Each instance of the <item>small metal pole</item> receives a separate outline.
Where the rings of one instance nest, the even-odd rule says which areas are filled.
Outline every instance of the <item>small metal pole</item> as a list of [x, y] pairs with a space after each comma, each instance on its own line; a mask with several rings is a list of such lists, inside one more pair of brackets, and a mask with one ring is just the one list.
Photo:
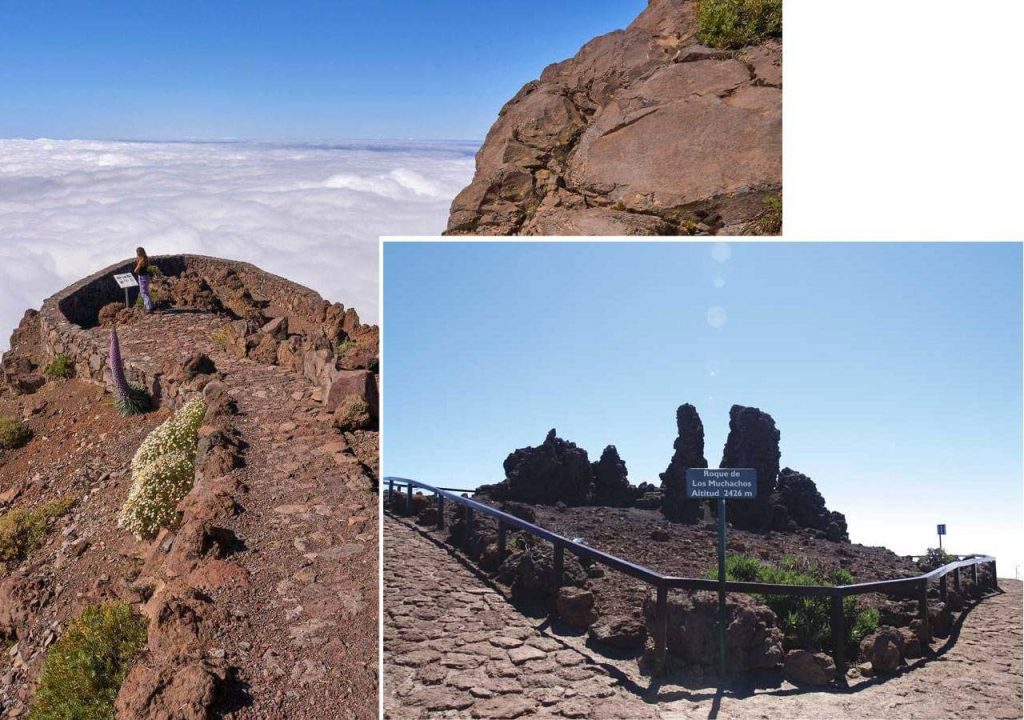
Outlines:
[[506, 556], [507, 542], [507, 527], [503, 520], [499, 519], [498, 524], [498, 549], [500, 561], [503, 562]]
[[718, 592], [719, 600], [719, 635], [720, 667], [722, 678], [726, 673], [726, 639], [727, 617], [725, 586], [726, 579], [725, 560], [726, 530], [726, 502], [724, 498], [719, 498], [718, 505], [718, 533], [719, 537], [718, 560], [719, 588]]
[[564, 548], [559, 542], [554, 545], [554, 581], [556, 590], [560, 588], [563, 584], [564, 566]]
[[406, 515], [408, 516], [412, 514], [412, 506], [413, 488], [412, 483], [408, 483], [407, 487], [406, 508]]
[[437, 493], [437, 499], [438, 517], [437, 526], [439, 529], [443, 529], [445, 525], [444, 510], [444, 498], [441, 493]]
[[129, 292], [128, 287], [124, 287], [125, 298], [126, 308], [130, 308], [129, 297]]
[[956, 567], [953, 572], [954, 587], [958, 595], [962, 595], [961, 584], [961, 572], [959, 567]]
[[947, 575], [943, 574], [940, 578], [940, 599], [944, 604], [947, 603], [948, 594], [947, 585]]
[[388, 500], [390, 504], [393, 500], [394, 490], [394, 481], [391, 479], [389, 479], [388, 484]]
[[655, 655], [654, 660], [656, 673], [660, 675], [666, 672], [668, 614], [667, 609], [667, 597], [668, 589], [666, 585], [660, 583], [657, 587], [657, 599], [655, 619]]
[[980, 594], [980, 588], [978, 584], [978, 563], [976, 562], [971, 565], [972, 581], [974, 588], [975, 593]]
[[998, 582], [997, 577], [997, 570], [996, 561], [992, 559], [991, 563], [992, 579], [992, 586], [994, 590], [999, 590]]
[[845, 619], [843, 609], [843, 597], [842, 593], [837, 591], [831, 598], [831, 621], [834, 650], [833, 655], [833, 659], [837, 669], [837, 673], [841, 674], [845, 672], [845, 653], [846, 649], [845, 644]]

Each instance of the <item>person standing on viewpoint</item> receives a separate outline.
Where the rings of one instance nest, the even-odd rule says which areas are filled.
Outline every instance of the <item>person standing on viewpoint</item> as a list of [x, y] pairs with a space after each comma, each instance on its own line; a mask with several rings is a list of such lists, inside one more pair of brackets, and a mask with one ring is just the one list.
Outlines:
[[138, 247], [136, 251], [137, 255], [137, 260], [134, 271], [138, 281], [141, 295], [146, 313], [151, 313], [154, 308], [153, 302], [149, 294], [150, 274], [150, 269], [148, 257], [143, 247]]

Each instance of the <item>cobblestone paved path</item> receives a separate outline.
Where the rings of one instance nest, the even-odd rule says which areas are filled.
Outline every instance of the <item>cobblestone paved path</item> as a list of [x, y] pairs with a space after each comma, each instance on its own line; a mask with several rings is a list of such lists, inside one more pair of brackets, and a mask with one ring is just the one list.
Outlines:
[[171, 359], [181, 361], [197, 349], [210, 355], [238, 403], [237, 425], [248, 447], [245, 466], [235, 471], [243, 489], [237, 500], [244, 510], [227, 524], [243, 544], [232, 557], [247, 573], [212, 594], [229, 619], [213, 652], [225, 654], [249, 700], [227, 716], [235, 719], [266, 718], [377, 718], [378, 706], [378, 554], [377, 502], [370, 485], [377, 468], [377, 436], [375, 432], [338, 433], [316, 397], [318, 390], [305, 378], [287, 369], [229, 356], [210, 339], [223, 319], [206, 314], [174, 313], [151, 316], [119, 330], [124, 350], [137, 362], [158, 369]]
[[801, 690], [780, 678], [758, 687], [737, 681], [720, 691], [714, 679], [703, 681], [674, 676], [656, 683], [638, 673], [636, 660], [614, 660], [592, 653], [577, 636], [561, 637], [541, 628], [541, 621], [526, 617], [442, 546], [406, 520], [384, 516], [384, 707], [387, 718], [513, 718], [517, 717], [658, 718], [731, 718], [742, 720], [757, 718], [1021, 718], [1022, 684], [1022, 582], [1000, 580], [1004, 593], [988, 597], [968, 611], [952, 641], [933, 646], [936, 656], [912, 661], [901, 673], [883, 678], [850, 677], [848, 689]]

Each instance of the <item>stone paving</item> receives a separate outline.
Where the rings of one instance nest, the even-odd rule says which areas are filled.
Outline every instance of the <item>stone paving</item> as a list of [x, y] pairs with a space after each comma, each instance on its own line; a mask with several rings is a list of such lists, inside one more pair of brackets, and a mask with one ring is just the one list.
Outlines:
[[548, 633], [509, 604], [501, 594], [409, 524], [389, 516], [384, 520], [385, 650], [384, 707], [387, 718], [465, 717], [482, 718], [553, 717], [576, 718], [635, 718], [656, 717], [655, 709], [627, 690], [596, 658]]
[[[370, 491], [377, 466], [377, 434], [373, 432], [338, 433], [318, 401], [319, 390], [303, 377], [283, 368], [228, 356], [210, 337], [223, 320], [206, 314], [159, 314], [119, 329], [123, 351], [135, 361], [160, 367], [171, 358], [182, 360], [197, 349], [210, 355], [238, 403], [237, 425], [248, 446], [245, 467], [236, 471], [244, 491], [237, 499], [243, 510], [229, 525], [243, 545], [232, 557], [248, 574], [213, 595], [230, 617], [213, 652], [237, 669], [237, 686], [245, 690], [229, 718], [377, 718], [377, 648], [378, 528], [376, 495]], [[157, 344], [155, 337], [175, 339]]]
[[468, 568], [431, 530], [421, 529], [406, 520], [384, 515], [384, 710], [387, 718], [514, 718], [519, 717], [656, 718], [733, 718], [740, 720], [756, 718], [1021, 718], [1022, 691], [1022, 582], [1000, 579], [1004, 593], [987, 597], [963, 615], [950, 639], [933, 646], [933, 655], [911, 661], [894, 675], [864, 678], [852, 670], [844, 687], [806, 689], [793, 686], [778, 674], [755, 678], [734, 678], [722, 688], [715, 679], [676, 675], [657, 680], [641, 675], [635, 659], [615, 660], [592, 652], [579, 636], [557, 636], [540, 620], [523, 616], [497, 589]]

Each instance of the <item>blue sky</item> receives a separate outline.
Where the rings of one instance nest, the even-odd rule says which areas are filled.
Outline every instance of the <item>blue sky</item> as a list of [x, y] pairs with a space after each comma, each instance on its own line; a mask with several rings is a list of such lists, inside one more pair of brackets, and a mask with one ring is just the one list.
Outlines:
[[782, 463], [812, 476], [831, 508], [846, 512], [854, 540], [914, 553], [935, 542], [934, 524], [948, 524], [947, 547], [956, 552], [994, 552], [1004, 559], [1000, 572], [1012, 576], [1024, 546], [1022, 499], [1021, 245], [1010, 244], [744, 244], [672, 243], [616, 244], [386, 244], [384, 253], [384, 333], [385, 375], [384, 472], [464, 487], [501, 480], [503, 459], [513, 448], [539, 444], [552, 426], [597, 458], [606, 444], [616, 444], [634, 482], [657, 482], [672, 454], [675, 408], [684, 401], [696, 404], [706, 428], [706, 455], [713, 466], [720, 462], [731, 404], [755, 405], [772, 414], [781, 432]]
[[502, 104], [546, 65], [573, 55], [589, 38], [627, 25], [647, 4], [642, 0], [524, 0], [514, 3], [467, 0], [356, 0], [280, 2], [81, 2], [0, 0], [0, 136], [107, 139], [248, 139], [302, 141], [357, 138], [482, 139]]

